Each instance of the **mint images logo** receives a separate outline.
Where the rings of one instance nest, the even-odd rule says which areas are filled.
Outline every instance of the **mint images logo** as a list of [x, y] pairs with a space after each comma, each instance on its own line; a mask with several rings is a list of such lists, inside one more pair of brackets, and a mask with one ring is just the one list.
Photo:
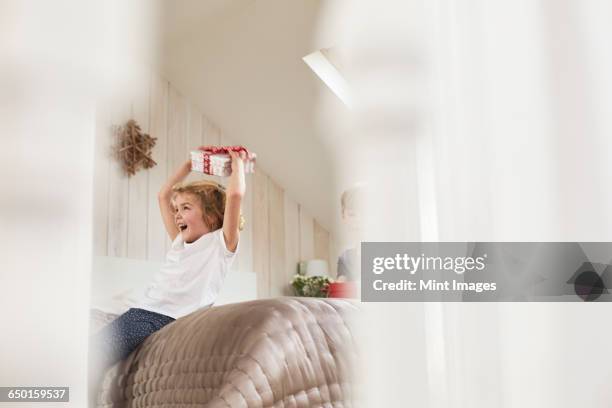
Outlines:
[[[595, 301], [603, 294], [609, 294], [606, 283], [609, 284], [612, 277], [612, 266], [588, 262], [584, 262], [581, 266], [566, 283], [573, 286], [574, 293], [584, 301]], [[596, 271], [604, 269], [601, 275]]]

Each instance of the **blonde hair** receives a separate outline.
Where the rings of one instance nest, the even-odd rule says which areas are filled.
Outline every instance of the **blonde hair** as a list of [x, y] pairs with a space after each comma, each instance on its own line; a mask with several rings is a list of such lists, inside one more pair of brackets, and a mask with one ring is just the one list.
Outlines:
[[[198, 198], [206, 226], [212, 231], [222, 228], [224, 220], [224, 215], [226, 200], [226, 195], [224, 186], [216, 182], [208, 180], [200, 180], [187, 183], [179, 183], [173, 186], [172, 191], [172, 202], [174, 202], [177, 194], [190, 194]], [[243, 216], [240, 214], [239, 230], [243, 229], [245, 221]]]

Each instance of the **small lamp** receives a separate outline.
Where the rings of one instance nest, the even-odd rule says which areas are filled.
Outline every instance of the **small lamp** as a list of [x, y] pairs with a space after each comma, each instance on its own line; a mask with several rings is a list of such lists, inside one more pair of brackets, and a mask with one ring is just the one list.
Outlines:
[[305, 276], [325, 276], [329, 277], [329, 272], [328, 265], [327, 261], [319, 259], [315, 259], [306, 261], [306, 271]]

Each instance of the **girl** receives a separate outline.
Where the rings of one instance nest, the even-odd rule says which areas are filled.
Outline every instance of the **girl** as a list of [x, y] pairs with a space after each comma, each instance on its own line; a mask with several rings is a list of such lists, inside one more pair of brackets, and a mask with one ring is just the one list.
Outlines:
[[213, 304], [219, 293], [226, 274], [237, 252], [241, 217], [240, 208], [245, 191], [244, 162], [246, 153], [230, 151], [232, 172], [226, 189], [217, 183], [203, 180], [185, 184], [181, 183], [191, 171], [191, 161], [185, 162], [160, 190], [158, 197], [162, 218], [167, 232], [173, 242], [163, 266], [146, 289], [130, 302], [131, 308], [91, 338], [90, 391], [95, 399], [97, 383], [106, 368], [129, 355], [150, 335], [176, 319]]

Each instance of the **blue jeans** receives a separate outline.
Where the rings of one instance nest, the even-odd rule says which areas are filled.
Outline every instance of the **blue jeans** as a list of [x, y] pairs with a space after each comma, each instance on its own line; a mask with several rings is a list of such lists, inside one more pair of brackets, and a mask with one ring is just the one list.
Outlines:
[[174, 318], [164, 315], [142, 309], [132, 308], [123, 314], [102, 329], [91, 338], [91, 352], [96, 353], [104, 360], [106, 366], [109, 366], [127, 357], [150, 335], [175, 320]]
[[98, 405], [96, 401], [102, 379], [107, 369], [114, 364], [130, 355], [147, 337], [175, 320], [174, 318], [146, 310], [135, 308], [131, 308], [102, 329], [90, 338], [89, 361], [89, 372], [88, 376], [89, 386], [89, 406], [94, 407]]

